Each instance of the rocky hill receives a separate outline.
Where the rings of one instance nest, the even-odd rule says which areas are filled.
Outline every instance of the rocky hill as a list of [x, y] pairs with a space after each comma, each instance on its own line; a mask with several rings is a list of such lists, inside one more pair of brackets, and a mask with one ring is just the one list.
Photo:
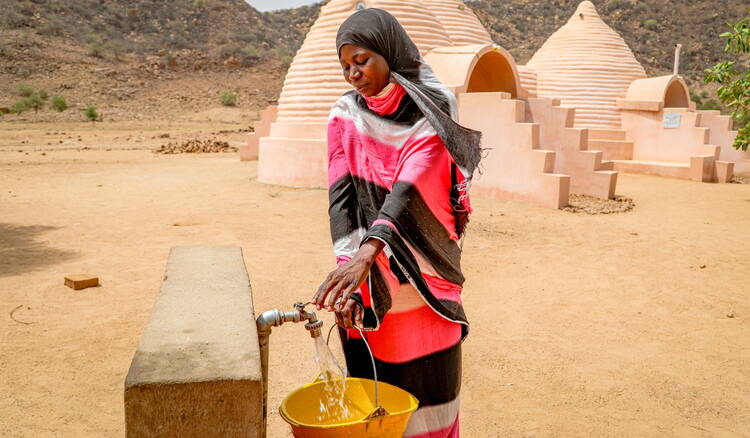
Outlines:
[[[700, 85], [703, 70], [723, 59], [724, 41], [717, 36], [726, 30], [726, 22], [738, 22], [745, 15], [745, 11], [750, 5], [746, 0], [593, 0], [602, 19], [623, 37], [649, 75], [667, 74], [672, 72], [674, 46], [677, 42], [683, 44], [680, 73], [695, 85]], [[494, 41], [509, 50], [520, 64], [524, 64], [554, 31], [566, 23], [577, 7], [579, 0], [475, 0], [467, 3], [489, 31]]]
[[[0, 12], [0, 107], [10, 107], [18, 97], [17, 86], [22, 83], [65, 96], [76, 109], [92, 103], [108, 110], [104, 112], [119, 118], [140, 117], [147, 118], [194, 110], [217, 104], [219, 91], [231, 90], [239, 94], [238, 105], [251, 110], [260, 109], [277, 98], [285, 70], [319, 12], [320, 4], [262, 14], [242, 0], [20, 0], [5, 2]], [[602, 18], [623, 36], [650, 75], [671, 72], [674, 43], [683, 43], [682, 73], [694, 89], [702, 91], [702, 70], [723, 58], [723, 41], [718, 37], [727, 22], [735, 22], [745, 14], [747, 0], [692, 0], [593, 0]], [[475, 12], [497, 43], [508, 49], [521, 64], [525, 63], [549, 36], [566, 22], [578, 4], [577, 0], [477, 0], [466, 2]], [[62, 120], [81, 116], [68, 114], [47, 114], [42, 117]], [[36, 115], [24, 114], [32, 120]]]

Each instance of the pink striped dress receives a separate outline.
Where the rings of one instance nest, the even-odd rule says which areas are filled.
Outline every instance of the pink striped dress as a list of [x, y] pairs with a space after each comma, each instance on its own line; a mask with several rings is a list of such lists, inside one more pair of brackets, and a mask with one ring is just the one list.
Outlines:
[[[459, 437], [459, 396], [461, 380], [461, 343], [469, 329], [461, 302], [461, 292], [464, 279], [460, 268], [461, 248], [456, 224], [470, 211], [463, 175], [439, 137], [401, 85], [395, 83], [390, 91], [381, 96], [366, 98], [351, 92], [341, 97], [332, 109], [328, 123], [329, 183], [329, 214], [334, 250], [339, 266], [349, 260], [365, 240], [372, 238], [385, 242], [384, 251], [378, 256], [366, 283], [359, 292], [365, 308], [364, 324], [371, 330], [365, 334], [374, 354], [379, 378], [406, 390], [419, 399], [420, 407], [412, 416], [404, 436], [416, 438]], [[349, 371], [351, 376], [372, 378], [370, 358], [357, 330], [350, 330], [341, 334]]]

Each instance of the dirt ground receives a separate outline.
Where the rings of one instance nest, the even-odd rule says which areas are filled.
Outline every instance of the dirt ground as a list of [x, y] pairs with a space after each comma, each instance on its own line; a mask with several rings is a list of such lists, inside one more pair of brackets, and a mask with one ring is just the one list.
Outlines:
[[[464, 347], [461, 425], [464, 437], [673, 436], [750, 437], [750, 185], [700, 183], [643, 176], [620, 175], [617, 193], [635, 200], [635, 209], [620, 214], [592, 215], [547, 209], [525, 204], [477, 198], [462, 261], [467, 278], [463, 298], [472, 329]], [[169, 249], [177, 245], [241, 245], [253, 287], [256, 312], [307, 299], [334, 264], [328, 234], [325, 191], [267, 186], [256, 182], [257, 162], [240, 162], [235, 154], [157, 155], [148, 150], [166, 142], [157, 136], [169, 132], [171, 140], [235, 129], [239, 114], [218, 113], [209, 123], [204, 115], [168, 122], [117, 122], [98, 124], [0, 124], [0, 437], [113, 437], [124, 435], [123, 382], [159, 288]], [[313, 344], [301, 326], [276, 328], [271, 338], [270, 405], [275, 408], [289, 391], [313, 378]], [[89, 273], [100, 276], [102, 287], [74, 291], [62, 285], [64, 274]], [[269, 419], [269, 437], [291, 436], [274, 408]], [[220, 138], [238, 146], [246, 133], [219, 134]]]

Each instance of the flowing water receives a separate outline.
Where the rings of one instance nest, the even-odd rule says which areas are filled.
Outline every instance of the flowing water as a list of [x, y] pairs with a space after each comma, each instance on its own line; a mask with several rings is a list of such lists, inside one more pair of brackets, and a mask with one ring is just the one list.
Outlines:
[[351, 421], [352, 413], [350, 407], [350, 403], [345, 396], [346, 388], [346, 380], [347, 372], [345, 364], [343, 365], [334, 357], [325, 341], [323, 336], [315, 337], [315, 357], [320, 369], [320, 378], [323, 382], [321, 392], [318, 415], [317, 419], [320, 423], [329, 424], [339, 423], [347, 421]]

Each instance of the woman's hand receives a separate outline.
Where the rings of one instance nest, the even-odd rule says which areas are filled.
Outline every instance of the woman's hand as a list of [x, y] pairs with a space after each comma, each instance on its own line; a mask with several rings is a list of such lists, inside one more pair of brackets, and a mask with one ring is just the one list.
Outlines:
[[359, 308], [356, 301], [350, 299], [351, 294], [355, 292], [364, 282], [375, 259], [385, 244], [377, 239], [370, 239], [362, 245], [352, 259], [328, 274], [311, 301], [319, 309], [324, 308], [329, 311], [335, 311], [337, 315], [337, 321], [341, 325], [350, 326], [353, 319], [359, 316], [361, 323], [361, 315], [353, 315], [355, 310]]
[[363, 313], [363, 308], [359, 303], [359, 302], [352, 298], [348, 298], [340, 310], [335, 310], [336, 320], [337, 325], [345, 329], [352, 329], [356, 326], [362, 327]]

